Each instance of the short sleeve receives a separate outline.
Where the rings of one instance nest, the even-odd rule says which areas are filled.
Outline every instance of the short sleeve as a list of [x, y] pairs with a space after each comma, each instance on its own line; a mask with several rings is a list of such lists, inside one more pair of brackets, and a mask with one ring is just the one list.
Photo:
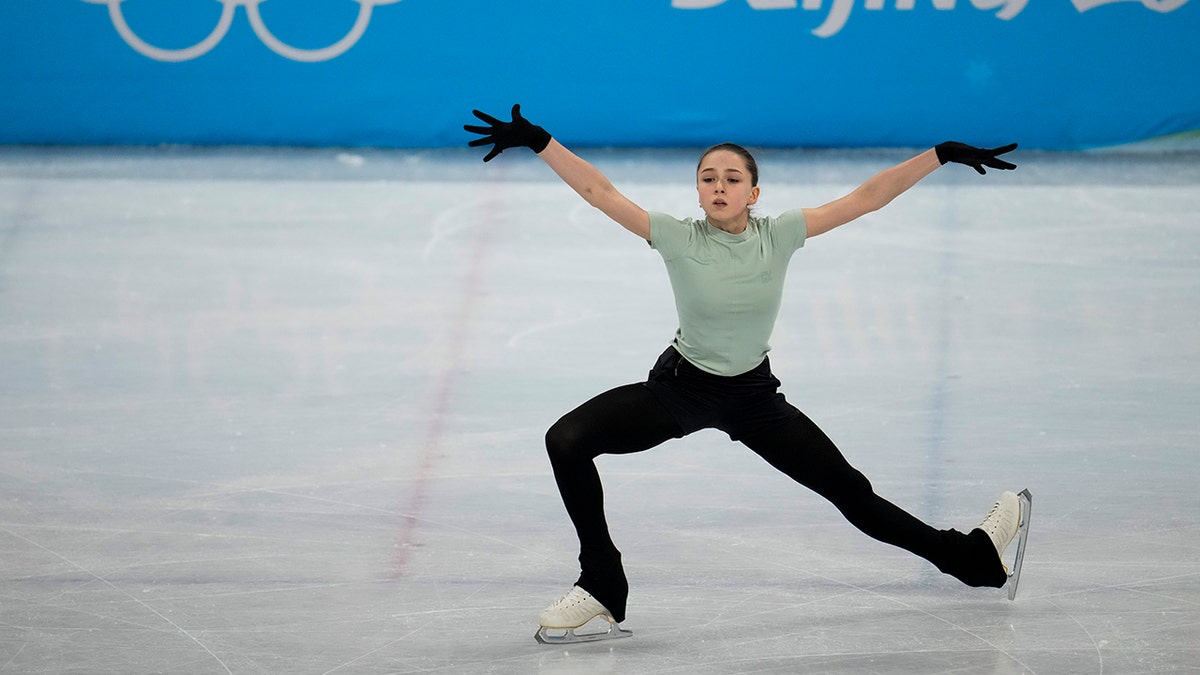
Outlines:
[[775, 233], [776, 243], [780, 248], [792, 253], [805, 245], [807, 234], [807, 224], [803, 209], [797, 208], [782, 213], [775, 220], [773, 229]]
[[689, 222], [680, 220], [666, 214], [655, 212], [650, 212], [650, 246], [659, 252], [665, 260], [671, 260], [683, 254], [692, 242], [696, 230]]

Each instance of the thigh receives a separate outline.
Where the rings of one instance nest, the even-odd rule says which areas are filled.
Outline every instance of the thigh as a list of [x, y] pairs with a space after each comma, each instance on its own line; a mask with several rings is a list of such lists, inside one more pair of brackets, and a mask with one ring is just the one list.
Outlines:
[[621, 386], [597, 395], [560, 418], [551, 428], [545, 437], [550, 452], [593, 457], [603, 454], [624, 454], [642, 451], [683, 435], [680, 425], [671, 414], [642, 383]]
[[837, 447], [820, 428], [802, 413], [788, 422], [765, 431], [748, 435], [739, 440], [773, 466], [793, 479], [829, 499], [836, 501], [847, 493], [855, 493], [871, 488], [863, 475], [849, 464]]

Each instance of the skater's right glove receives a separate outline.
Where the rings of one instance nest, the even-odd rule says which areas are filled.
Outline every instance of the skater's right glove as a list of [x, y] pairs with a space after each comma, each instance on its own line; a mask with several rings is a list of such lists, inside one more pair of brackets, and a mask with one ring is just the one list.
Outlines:
[[971, 166], [980, 174], [986, 174], [984, 166], [996, 169], [1011, 170], [1016, 168], [1015, 164], [999, 159], [998, 155], [1004, 154], [1013, 150], [1018, 146], [1014, 143], [993, 149], [980, 148], [953, 141], [948, 141], [935, 146], [935, 152], [941, 164], [949, 162], [959, 163]]
[[484, 158], [483, 162], [488, 162], [506, 149], [514, 147], [527, 147], [540, 154], [547, 146], [552, 136], [541, 127], [534, 125], [520, 115], [520, 104], [515, 104], [511, 110], [512, 122], [503, 122], [476, 109], [472, 113], [490, 126], [464, 125], [464, 130], [483, 136], [469, 142], [470, 147], [493, 145], [492, 149]]

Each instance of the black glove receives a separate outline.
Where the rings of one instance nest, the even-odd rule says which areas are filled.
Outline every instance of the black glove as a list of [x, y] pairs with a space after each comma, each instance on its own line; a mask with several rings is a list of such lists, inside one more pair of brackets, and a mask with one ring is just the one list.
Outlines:
[[514, 147], [528, 147], [536, 153], [542, 152], [550, 142], [552, 136], [541, 127], [534, 125], [520, 115], [520, 104], [515, 104], [511, 110], [512, 122], [506, 123], [478, 110], [474, 110], [473, 115], [491, 126], [464, 125], [464, 130], [484, 136], [467, 143], [471, 148], [490, 144], [494, 147], [484, 158], [483, 162], [488, 162], [506, 149]]
[[942, 165], [951, 162], [965, 164], [971, 166], [980, 174], [985, 174], [984, 165], [995, 169], [1010, 170], [1015, 169], [1016, 165], [998, 158], [999, 155], [1012, 151], [1018, 146], [1014, 143], [993, 149], [978, 148], [954, 141], [939, 143], [935, 148], [936, 154]]

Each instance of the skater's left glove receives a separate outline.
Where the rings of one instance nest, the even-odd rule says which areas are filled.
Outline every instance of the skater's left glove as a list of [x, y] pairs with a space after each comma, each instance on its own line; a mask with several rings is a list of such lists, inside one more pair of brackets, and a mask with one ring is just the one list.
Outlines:
[[992, 149], [980, 148], [953, 141], [949, 141], [935, 145], [935, 152], [942, 165], [951, 162], [972, 166], [980, 174], [986, 174], [984, 166], [996, 169], [1007, 170], [1015, 169], [1016, 165], [997, 157], [1002, 154], [1008, 153], [1018, 147], [1015, 143]]
[[478, 110], [474, 110], [473, 115], [491, 126], [464, 125], [464, 130], [484, 136], [467, 143], [471, 148], [490, 144], [494, 147], [484, 158], [483, 162], [488, 162], [506, 149], [514, 147], [527, 147], [540, 154], [547, 146], [552, 136], [541, 127], [534, 125], [520, 115], [520, 104], [515, 104], [511, 110], [512, 122], [504, 122]]

